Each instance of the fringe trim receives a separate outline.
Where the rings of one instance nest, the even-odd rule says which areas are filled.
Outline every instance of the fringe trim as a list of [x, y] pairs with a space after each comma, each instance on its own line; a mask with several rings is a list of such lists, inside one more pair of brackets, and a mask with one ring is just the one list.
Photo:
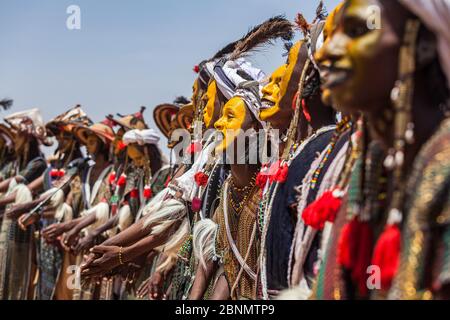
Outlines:
[[216, 251], [216, 239], [219, 226], [213, 221], [210, 219], [205, 219], [198, 222], [194, 225], [193, 232], [193, 251], [196, 258], [200, 263], [206, 271], [206, 263], [212, 260], [216, 261], [218, 257]]

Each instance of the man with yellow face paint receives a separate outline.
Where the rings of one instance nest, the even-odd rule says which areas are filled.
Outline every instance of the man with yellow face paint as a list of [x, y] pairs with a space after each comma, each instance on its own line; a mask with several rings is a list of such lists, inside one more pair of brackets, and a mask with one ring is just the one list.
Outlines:
[[[297, 202], [295, 187], [301, 182], [308, 171], [317, 154], [323, 151], [330, 140], [334, 130], [335, 116], [334, 111], [320, 102], [320, 81], [318, 73], [310, 59], [309, 49], [312, 44], [306, 40], [300, 40], [289, 51], [287, 63], [279, 68], [272, 74], [270, 83], [264, 87], [262, 96], [263, 108], [260, 113], [261, 120], [267, 120], [271, 127], [280, 130], [282, 135], [279, 148], [281, 160], [277, 162], [266, 164], [260, 174], [260, 187], [263, 192], [262, 205], [257, 215], [264, 217], [261, 249], [264, 253], [261, 262], [261, 281], [263, 296], [266, 299], [277, 295], [279, 291], [287, 288], [288, 268], [289, 257], [295, 226], [293, 219], [296, 215], [295, 211]], [[317, 20], [321, 20], [324, 13], [320, 11]]]
[[[352, 175], [349, 189], [353, 195], [345, 199], [337, 217], [327, 250], [326, 264], [322, 268], [318, 281], [317, 297], [324, 299], [363, 299], [367, 298], [414, 299], [448, 299], [448, 266], [439, 259], [447, 254], [442, 251], [442, 245], [449, 242], [441, 236], [448, 233], [446, 207], [448, 178], [440, 175], [449, 168], [449, 161], [438, 157], [449, 152], [449, 125], [446, 114], [441, 108], [449, 102], [448, 33], [449, 1], [422, 1], [418, 0], [386, 1], [351, 0], [346, 2], [331, 38], [323, 48], [319, 63], [327, 74], [324, 84], [337, 106], [343, 110], [363, 113], [366, 128], [363, 154]], [[370, 28], [367, 24], [367, 15], [374, 6], [379, 8], [379, 18], [382, 28]], [[369, 265], [379, 269], [379, 287], [368, 286], [371, 274], [365, 273]], [[358, 264], [347, 258], [358, 257]], [[429, 48], [425, 55], [423, 47]], [[367, 163], [378, 165], [363, 166]]]
[[206, 93], [203, 95], [202, 100], [207, 103], [205, 103], [205, 105], [203, 113], [203, 117], [204, 123], [206, 128], [210, 128], [211, 124], [214, 124], [215, 121], [212, 121], [214, 117], [215, 113], [216, 110], [221, 108], [216, 108], [217, 86], [215, 80], [211, 80], [209, 84]]
[[[246, 147], [245, 151], [238, 149], [237, 141], [244, 131], [251, 129], [256, 130], [265, 127], [257, 116], [261, 107], [259, 82], [265, 79], [265, 74], [241, 57], [238, 50], [230, 55], [231, 59], [219, 61], [214, 67], [214, 78], [219, 89], [225, 97], [230, 99], [222, 108], [220, 117], [215, 124], [216, 130], [222, 134], [222, 139], [215, 149], [216, 154], [230, 163], [231, 173], [222, 190], [220, 197], [220, 205], [216, 212], [214, 222], [208, 219], [203, 219], [194, 226], [193, 244], [195, 254], [199, 263], [190, 299], [199, 299], [203, 298], [209, 283], [216, 283], [211, 295], [205, 298], [218, 299], [257, 299], [255, 294], [257, 284], [255, 275], [258, 256], [258, 243], [254, 242], [257, 227], [255, 214], [259, 196], [255, 184], [255, 178], [260, 162], [253, 163], [248, 161], [255, 153], [259, 154], [258, 141], [251, 141]], [[220, 256], [225, 257], [223, 265], [226, 274], [216, 274], [217, 268], [221, 263], [216, 263]], [[285, 20], [281, 23], [286, 22], [286, 34], [292, 34], [290, 23]], [[231, 228], [231, 237], [227, 236], [226, 228]], [[263, 33], [269, 30], [261, 28], [258, 32]], [[229, 219], [233, 220], [232, 226], [227, 223]], [[273, 20], [265, 23], [270, 27]], [[217, 231], [217, 244], [214, 235]], [[232, 252], [224, 248], [233, 248]], [[217, 281], [211, 280], [214, 276]]]
[[[216, 210], [214, 221], [203, 220], [194, 226], [194, 248], [197, 258], [200, 262], [190, 299], [197, 299], [204, 294], [205, 287], [204, 278], [210, 278], [218, 266], [214, 261], [224, 261], [224, 275], [217, 275], [217, 283], [212, 292], [211, 299], [255, 299], [256, 283], [255, 275], [258, 257], [258, 244], [255, 239], [255, 234], [257, 225], [254, 213], [258, 205], [259, 195], [255, 186], [255, 177], [259, 167], [259, 163], [240, 163], [235, 157], [230, 159], [231, 163], [231, 173], [226, 181], [221, 193], [219, 209]], [[232, 150], [231, 154], [237, 155], [237, 140], [239, 135], [247, 130], [258, 130], [263, 128], [257, 117], [260, 107], [260, 102], [258, 82], [248, 82], [250, 86], [245, 88], [238, 87], [235, 94], [222, 108], [221, 116], [215, 124], [216, 129], [224, 135], [221, 143], [216, 146], [215, 153], [220, 154]], [[212, 224], [213, 230], [218, 227], [217, 242], [199, 244], [203, 234], [207, 233]], [[209, 257], [200, 247], [212, 249], [215, 254]], [[245, 152], [248, 158], [250, 152], [259, 152], [248, 145]], [[232, 237], [227, 237], [227, 228], [231, 228]], [[236, 249], [232, 251], [227, 250], [230, 246]], [[242, 79], [240, 84], [245, 83], [246, 79]], [[223, 92], [230, 92], [227, 87]], [[229, 219], [234, 219], [229, 226]], [[257, 144], [257, 140], [249, 143]], [[242, 274], [241, 267], [246, 270]], [[223, 69], [228, 70], [227, 65]], [[239, 217], [237, 220], [231, 217]], [[244, 255], [246, 260], [242, 262]]]
[[[203, 169], [208, 162], [213, 140], [209, 139], [208, 141], [204, 141], [204, 145], [195, 162], [191, 165], [183, 164], [165, 189], [154, 198], [147, 206], [143, 212], [143, 218], [123, 232], [103, 243], [102, 247], [114, 250], [118, 249], [121, 244], [135, 243], [133, 249], [139, 250], [144, 247], [146, 252], [152, 251], [156, 245], [165, 244], [160, 250], [165, 252], [165, 256], [159, 261], [153, 277], [149, 278], [139, 290], [140, 297], [148, 294], [152, 299], [161, 299], [164, 280], [165, 276], [169, 276], [177, 259], [178, 251], [189, 231], [190, 217], [186, 215], [186, 203], [191, 203], [198, 190], [192, 183], [195, 173]], [[203, 61], [199, 67], [199, 75], [193, 86], [193, 98], [194, 110], [193, 131], [197, 125], [203, 126], [203, 115], [204, 105], [209, 101], [202, 101], [201, 98], [206, 91], [211, 75], [210, 69], [206, 68], [209, 63], [209, 68], [214, 65], [214, 61]], [[104, 268], [89, 268], [94, 261], [95, 254], [90, 259], [83, 269], [83, 276], [88, 277], [93, 274], [104, 273]], [[174, 296], [184, 293], [186, 284], [188, 289], [192, 277], [186, 277], [183, 281], [172, 285]], [[207, 98], [215, 101], [212, 105], [216, 107], [224, 104], [223, 97], [217, 94]], [[237, 42], [219, 51], [212, 60], [219, 58], [233, 49]], [[149, 225], [163, 225], [158, 231], [148, 235]], [[180, 271], [185, 276], [184, 260], [181, 260]], [[210, 190], [204, 198], [209, 199], [215, 192]], [[213, 116], [210, 127], [215, 119]], [[135, 250], [130, 255], [134, 256]], [[127, 254], [124, 259], [128, 258]]]

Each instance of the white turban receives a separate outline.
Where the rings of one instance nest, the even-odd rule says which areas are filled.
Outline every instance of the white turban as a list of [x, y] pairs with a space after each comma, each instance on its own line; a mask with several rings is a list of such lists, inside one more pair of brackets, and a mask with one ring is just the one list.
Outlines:
[[266, 123], [260, 120], [259, 114], [262, 108], [261, 97], [261, 87], [257, 81], [247, 81], [240, 84], [237, 89], [234, 96], [242, 98], [246, 104], [247, 108], [251, 111], [254, 116], [256, 120], [258, 120], [265, 129], [266, 127]]
[[131, 130], [125, 133], [123, 137], [123, 143], [126, 145], [136, 143], [142, 146], [142, 145], [146, 145], [150, 144], [157, 145], [160, 139], [159, 135], [157, 134], [155, 130], [151, 129], [140, 130], [136, 129], [135, 130]]
[[214, 78], [216, 81], [218, 89], [222, 92], [227, 99], [231, 99], [234, 95], [239, 84], [243, 82], [248, 81], [250, 79], [245, 79], [239, 74], [239, 70], [243, 71], [247, 74], [254, 80], [260, 82], [264, 80], [265, 76], [264, 72], [262, 70], [252, 66], [251, 63], [242, 58], [232, 61], [228, 61], [222, 66], [220, 66], [220, 61], [214, 68]]
[[427, 27], [431, 31], [435, 33], [438, 43], [438, 51], [442, 67], [447, 78], [447, 85], [450, 89], [450, 0], [399, 0], [403, 5], [420, 19]]

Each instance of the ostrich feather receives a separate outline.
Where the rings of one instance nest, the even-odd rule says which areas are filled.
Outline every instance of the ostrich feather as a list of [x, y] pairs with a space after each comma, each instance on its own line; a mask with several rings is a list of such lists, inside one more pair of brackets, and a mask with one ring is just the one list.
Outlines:
[[293, 34], [293, 24], [283, 16], [275, 16], [250, 30], [238, 43], [230, 56], [230, 60], [234, 60], [253, 50], [256, 50], [262, 46], [272, 44], [275, 40], [280, 38], [286, 41], [292, 40]]

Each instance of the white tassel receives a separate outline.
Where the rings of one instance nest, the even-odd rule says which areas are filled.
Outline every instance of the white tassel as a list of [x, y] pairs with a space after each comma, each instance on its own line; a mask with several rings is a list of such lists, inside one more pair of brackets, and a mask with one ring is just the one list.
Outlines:
[[162, 206], [164, 202], [164, 200], [169, 194], [170, 191], [167, 187], [151, 199], [149, 203], [147, 204], [143, 210], [142, 215], [143, 216], [147, 216], [159, 210]]
[[71, 206], [66, 203], [62, 203], [61, 205], [56, 208], [55, 215], [55, 219], [60, 222], [64, 222], [71, 221], [73, 218], [73, 210]]
[[104, 202], [101, 202], [96, 205], [88, 210], [81, 212], [81, 216], [85, 217], [91, 214], [95, 214], [95, 222], [91, 225], [88, 227], [91, 231], [97, 228], [103, 224], [106, 223], [109, 217], [109, 207], [108, 203]]
[[194, 225], [193, 232], [193, 251], [196, 258], [200, 263], [206, 271], [206, 262], [216, 259], [215, 243], [218, 229], [218, 225], [213, 221], [209, 219], [205, 219], [198, 222]]
[[15, 204], [21, 204], [25, 203], [30, 202], [33, 200], [32, 194], [28, 187], [23, 184], [19, 184], [14, 187], [14, 191], [16, 191]]
[[298, 286], [294, 287], [295, 288], [285, 290], [280, 293], [276, 300], [307, 300], [311, 297], [312, 291], [308, 286], [306, 281], [307, 280], [303, 279]]
[[[175, 223], [180, 220], [186, 217], [186, 208], [184, 203], [178, 200], [174, 199], [168, 199], [157, 205], [152, 205], [148, 210], [148, 217], [144, 223], [144, 228], [152, 226], [151, 234], [157, 235], [162, 233]], [[151, 203], [153, 204], [153, 200]]]
[[94, 207], [95, 209], [96, 221], [94, 225], [99, 226], [105, 223], [106, 223], [109, 218], [109, 207], [108, 203], [104, 202], [101, 202]]
[[159, 247], [160, 248], [165, 252], [172, 252], [177, 253], [182, 245], [190, 234], [190, 224], [188, 218], [185, 218], [174, 234], [170, 236], [167, 242]]
[[131, 213], [131, 209], [129, 205], [128, 204], [121, 207], [118, 214], [119, 214], [118, 230], [121, 231], [122, 231], [129, 227], [133, 222], [133, 217]]

